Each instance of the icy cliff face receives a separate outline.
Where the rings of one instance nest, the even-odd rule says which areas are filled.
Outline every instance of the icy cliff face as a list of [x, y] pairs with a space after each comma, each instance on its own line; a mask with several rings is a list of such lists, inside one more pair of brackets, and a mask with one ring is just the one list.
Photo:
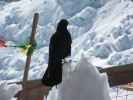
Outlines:
[[[32, 71], [35, 67], [44, 65], [43, 63], [47, 64], [48, 54], [48, 49], [46, 49], [49, 43], [50, 36], [55, 32], [56, 26], [59, 20], [63, 18], [67, 18], [70, 22], [70, 24], [68, 28], [72, 35], [73, 39], [73, 40], [81, 36], [90, 29], [93, 25], [97, 13], [97, 9], [101, 7], [104, 4], [99, 0], [93, 1], [93, 0], [89, 2], [85, 0], [81, 2], [80, 0], [76, 1], [77, 0], [72, 1], [68, 0], [66, 3], [66, 1], [56, 0], [38, 0], [36, 3], [36, 0], [22, 0], [17, 2], [9, 3], [3, 6], [0, 7], [2, 7], [0, 11], [1, 16], [0, 17], [0, 36], [4, 38], [4, 40], [13, 42], [13, 44], [19, 44], [25, 42], [23, 41], [27, 41], [30, 35], [31, 29], [32, 19], [35, 12], [38, 12], [40, 15], [38, 27], [37, 31], [36, 40], [38, 44], [38, 48], [34, 55], [33, 55], [33, 61], [31, 65], [31, 71], [34, 73], [34, 70]], [[9, 59], [5, 54], [6, 52], [0, 55], [2, 56], [1, 62], [9, 61], [14, 63], [8, 65], [7, 69], [10, 70], [19, 71], [17, 70], [22, 68], [20, 67], [24, 67], [24, 64], [25, 60], [21, 59], [20, 64], [16, 64], [19, 60], [19, 59], [14, 59], [10, 60]], [[35, 60], [34, 59], [36, 59], [36, 56], [41, 56], [40, 60]], [[15, 56], [19, 56], [21, 57], [19, 54], [20, 51], [18, 49], [18, 54], [15, 54]], [[7, 76], [2, 79], [12, 79], [14, 77], [8, 78], [7, 77]], [[74, 10], [69, 10], [75, 5]], [[43, 57], [42, 58], [40, 53], [44, 53]], [[1, 72], [1, 77], [2, 76], [6, 74], [2, 74], [4, 71]], [[1, 69], [5, 64], [4, 62], [4, 64], [2, 63]], [[10, 47], [6, 49], [10, 50]], [[2, 48], [1, 51], [3, 51]], [[18, 76], [18, 75], [19, 74], [15, 75]], [[67, 7], [66, 9], [64, 8]], [[15, 47], [14, 50], [16, 49]], [[14, 61], [11, 60], [16, 60]]]
[[79, 0], [72, 0], [74, 1], [69, 0], [65, 1], [67, 0], [56, 0], [57, 2], [62, 8], [66, 15], [71, 17], [72, 16], [73, 16], [85, 8], [89, 6], [90, 7], [95, 8], [99, 8], [103, 5], [102, 4], [101, 0], [88, 0], [90, 1], [86, 0], [81, 0], [83, 1]]
[[[113, 0], [109, 2], [104, 6], [97, 11], [97, 14], [94, 20], [95, 20], [92, 27], [89, 31], [85, 33], [87, 35], [82, 35], [82, 37], [79, 37], [79, 41], [77, 38], [75, 45], [76, 43], [76, 52], [77, 50], [77, 49], [82, 47], [83, 51], [85, 51], [87, 55], [90, 55], [98, 57], [104, 60], [106, 59], [108, 64], [117, 64], [132, 63], [132, 61], [127, 58], [129, 57], [123, 56], [126, 55], [129, 53], [132, 55], [131, 53], [133, 45], [132, 44], [132, 28], [133, 22], [132, 24], [133, 18], [132, 20], [133, 12], [132, 14], [133, 6], [133, 2], [129, 0]], [[116, 61], [110, 61], [115, 58], [113, 54], [117, 54], [118, 52], [121, 56], [121, 58]], [[123, 63], [121, 59], [122, 59], [126, 59], [125, 60]], [[80, 41], [81, 39], [85, 39], [84, 40]], [[127, 54], [123, 53], [126, 51]], [[113, 55], [113, 59], [112, 56], [112, 54]], [[129, 58], [131, 59], [132, 59], [131, 57]], [[79, 53], [80, 55], [80, 50]], [[76, 54], [77, 56], [77, 51]], [[130, 52], [128, 52], [129, 50]], [[78, 43], [80, 44], [77, 44]]]

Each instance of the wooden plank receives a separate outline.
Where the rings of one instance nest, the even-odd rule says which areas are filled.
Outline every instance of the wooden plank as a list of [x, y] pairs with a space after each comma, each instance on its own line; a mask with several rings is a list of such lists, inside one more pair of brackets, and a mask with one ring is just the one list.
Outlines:
[[[36, 85], [41, 84], [41, 80], [39, 79], [35, 80], [28, 80], [26, 81], [27, 87], [28, 88], [32, 87]], [[7, 83], [9, 84], [7, 85], [14, 84], [22, 85], [24, 83], [21, 81], [19, 82], [13, 82]]]
[[19, 1], [21, 0], [5, 0], [5, 2], [14, 2]]
[[[29, 91], [31, 92], [30, 95], [30, 100], [33, 100], [31, 98], [35, 96], [43, 96], [43, 97], [48, 95], [48, 94], [51, 89], [51, 87], [48, 87], [42, 84], [41, 80], [29, 80], [26, 82], [27, 86], [26, 84], [27, 89], [26, 87], [27, 90], [25, 91], [24, 89], [15, 95], [15, 97], [18, 97], [23, 93], [21, 92], [25, 92], [27, 95]], [[17, 83], [15, 84], [21, 84], [24, 82], [15, 82], [13, 83], [9, 83], [11, 84]]]
[[106, 72], [108, 76], [108, 80], [111, 87], [114, 86], [126, 84], [133, 82], [133, 64], [126, 64], [128, 65], [123, 65], [115, 66], [108, 68], [98, 70], [102, 73], [105, 72]]
[[106, 68], [98, 70], [102, 73], [105, 72], [119, 71], [132, 70], [133, 70], [133, 64], [126, 64], [124, 65], [119, 65]]
[[133, 83], [130, 83], [126, 85], [121, 85], [120, 88], [128, 91], [133, 91]]

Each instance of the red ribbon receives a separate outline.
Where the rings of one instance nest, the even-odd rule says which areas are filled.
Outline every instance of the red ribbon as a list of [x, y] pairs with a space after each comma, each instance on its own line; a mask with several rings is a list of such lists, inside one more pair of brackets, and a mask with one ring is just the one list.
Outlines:
[[0, 48], [5, 47], [7, 47], [5, 43], [6, 43], [3, 37], [1, 35], [0, 37]]

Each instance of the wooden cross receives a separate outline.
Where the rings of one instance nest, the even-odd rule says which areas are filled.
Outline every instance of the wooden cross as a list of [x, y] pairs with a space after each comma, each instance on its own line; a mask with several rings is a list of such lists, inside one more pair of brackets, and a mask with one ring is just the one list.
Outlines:
[[[51, 87], [46, 86], [43, 84], [42, 84], [41, 80], [30, 81], [28, 80], [28, 76], [30, 65], [32, 53], [28, 53], [30, 54], [27, 54], [26, 65], [25, 67], [23, 81], [21, 82], [14, 82], [17, 84], [21, 84], [23, 89], [16, 94], [15, 97], [19, 98], [17, 99], [20, 100], [43, 100], [44, 96], [47, 96], [51, 88]], [[35, 40], [35, 38], [36, 30], [39, 18], [39, 14], [37, 13], [35, 13], [32, 26], [32, 30], [30, 38], [30, 42], [28, 42], [32, 45]]]
[[[31, 58], [32, 54], [28, 54], [30, 55], [27, 55], [25, 68], [24, 73], [22, 87], [23, 85], [23, 91], [24, 89], [26, 94], [27, 86], [26, 88], [27, 83], [26, 85], [28, 79], [28, 75], [30, 66]], [[32, 27], [32, 33], [31, 31], [30, 41], [29, 41], [31, 45], [32, 45], [35, 40], [35, 36], [38, 22], [39, 18], [39, 14], [37, 13], [34, 14], [34, 15]], [[24, 99], [22, 100], [26, 100], [26, 97], [24, 93], [23, 96]], [[21, 98], [22, 98], [22, 97], [21, 96]]]

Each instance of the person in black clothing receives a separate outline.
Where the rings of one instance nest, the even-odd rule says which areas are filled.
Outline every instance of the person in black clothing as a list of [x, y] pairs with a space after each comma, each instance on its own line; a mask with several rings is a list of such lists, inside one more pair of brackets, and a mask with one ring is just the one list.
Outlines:
[[65, 19], [63, 19], [58, 23], [57, 28], [57, 29], [55, 33], [56, 34], [53, 34], [50, 40], [49, 49], [49, 56], [48, 67], [42, 79], [42, 83], [47, 86], [53, 86], [58, 84], [62, 82], [62, 60], [67, 57], [71, 55], [71, 45], [72, 41], [71, 36], [67, 29], [68, 23], [69, 22]]

